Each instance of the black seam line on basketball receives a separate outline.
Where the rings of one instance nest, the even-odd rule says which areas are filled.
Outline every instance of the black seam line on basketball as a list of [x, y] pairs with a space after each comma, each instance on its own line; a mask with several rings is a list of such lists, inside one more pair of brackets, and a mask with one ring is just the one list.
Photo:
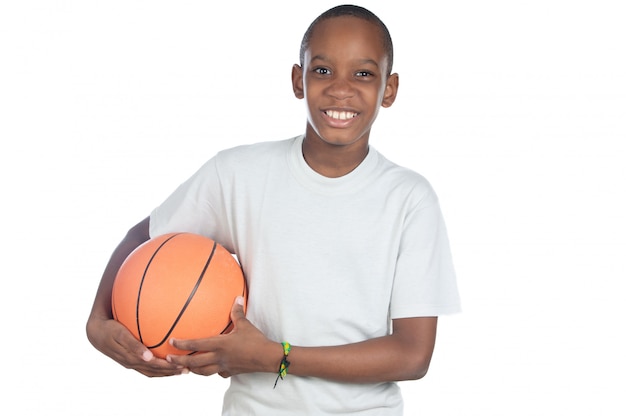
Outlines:
[[136, 308], [136, 324], [140, 343], [143, 343], [143, 338], [141, 332], [139, 311], [140, 309], [140, 302], [143, 285], [146, 276], [149, 268], [152, 262], [158, 253], [164, 245], [172, 239], [181, 234], [179, 233], [173, 235], [166, 240], [161, 243], [159, 247], [155, 250], [147, 264], [145, 268], [141, 279], [137, 297]]
[[213, 242], [213, 247], [210, 255], [193, 289], [189, 295], [187, 300], [176, 319], [167, 333], [164, 337], [158, 344], [147, 347], [150, 348], [156, 348], [162, 345], [168, 339], [187, 308], [191, 302], [201, 283], [211, 262], [217, 247], [217, 243]]
[[231, 321], [230, 319], [228, 323], [226, 326], [220, 333], [220, 334], [224, 334], [227, 329], [229, 329], [229, 328], [233, 323], [232, 319]]

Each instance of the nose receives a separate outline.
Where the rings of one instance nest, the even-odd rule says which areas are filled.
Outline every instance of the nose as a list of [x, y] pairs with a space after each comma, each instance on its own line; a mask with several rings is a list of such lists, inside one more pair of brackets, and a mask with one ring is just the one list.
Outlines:
[[327, 89], [327, 94], [336, 99], [341, 100], [352, 97], [354, 94], [354, 89], [352, 84], [349, 80], [344, 77], [336, 77], [331, 83]]

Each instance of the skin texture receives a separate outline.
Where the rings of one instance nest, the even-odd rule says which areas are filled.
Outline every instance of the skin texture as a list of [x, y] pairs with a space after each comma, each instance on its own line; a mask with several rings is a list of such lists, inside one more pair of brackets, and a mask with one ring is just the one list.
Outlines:
[[[398, 74], [388, 75], [387, 59], [377, 26], [359, 18], [344, 16], [324, 20], [315, 29], [302, 66], [295, 64], [291, 72], [295, 97], [306, 100], [307, 118], [303, 154], [310, 167], [325, 177], [338, 177], [347, 174], [362, 162], [367, 154], [370, 131], [380, 108], [392, 106], [398, 90]], [[236, 301], [231, 313], [235, 329], [227, 335], [195, 340], [172, 340], [179, 349], [201, 351], [193, 356], [168, 356], [166, 360], [156, 358], [121, 325], [111, 318], [111, 291], [115, 275], [122, 262], [133, 249], [149, 238], [149, 221], [148, 217], [131, 229], [114, 252], [104, 272], [87, 325], [87, 337], [96, 348], [125, 367], [134, 369], [147, 376], [170, 376], [190, 371], [202, 375], [219, 374], [224, 377], [247, 372], [277, 372], [283, 354], [281, 344], [268, 339], [245, 318], [242, 305]], [[327, 347], [291, 347], [289, 374], [311, 376], [346, 382], [375, 382], [420, 379], [427, 372], [435, 344], [437, 317], [393, 319], [393, 334], [353, 344]]]

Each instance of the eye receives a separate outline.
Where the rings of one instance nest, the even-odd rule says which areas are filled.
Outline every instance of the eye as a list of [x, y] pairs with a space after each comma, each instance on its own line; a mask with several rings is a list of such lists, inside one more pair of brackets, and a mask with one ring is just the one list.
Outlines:
[[313, 71], [314, 72], [317, 74], [322, 75], [328, 75], [330, 74], [330, 70], [328, 68], [322, 67], [317, 67], [319, 68], [314, 68]]
[[373, 75], [371, 72], [367, 71], [357, 71], [355, 75], [356, 77], [365, 78], [373, 76]]

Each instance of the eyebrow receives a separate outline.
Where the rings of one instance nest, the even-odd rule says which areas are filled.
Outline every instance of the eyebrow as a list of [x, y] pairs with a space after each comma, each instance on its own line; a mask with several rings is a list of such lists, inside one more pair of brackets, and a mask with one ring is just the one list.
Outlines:
[[[358, 64], [362, 65], [366, 64], [370, 64], [376, 66], [378, 69], [379, 65], [378, 62], [372, 59], [366, 58], [358, 60]], [[324, 62], [327, 62], [331, 60], [325, 55], [319, 54], [321, 55], [316, 55], [311, 58], [310, 62], [314, 62], [316, 60], [320, 60]]]

